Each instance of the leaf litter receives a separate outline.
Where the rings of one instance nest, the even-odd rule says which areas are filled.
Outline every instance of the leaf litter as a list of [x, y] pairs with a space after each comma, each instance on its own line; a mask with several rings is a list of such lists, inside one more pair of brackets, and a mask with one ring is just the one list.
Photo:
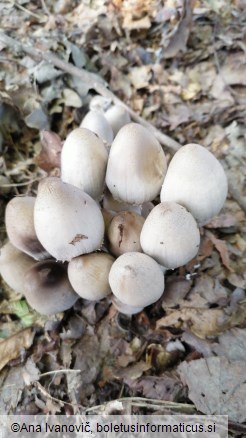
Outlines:
[[[222, 213], [202, 229], [202, 242], [198, 256], [185, 267], [167, 274], [165, 294], [159, 302], [132, 318], [121, 320], [107, 299], [99, 303], [77, 302], [73, 309], [54, 319], [38, 319], [21, 306], [14, 308], [5, 304], [13, 294], [2, 281], [0, 311], [2, 344], [0, 383], [1, 393], [0, 412], [8, 414], [16, 411], [41, 413], [72, 412], [126, 397], [129, 401], [135, 396], [177, 402], [181, 413], [187, 402], [203, 413], [225, 413], [235, 422], [245, 422], [245, 315], [246, 263], [245, 224], [245, 178], [246, 174], [245, 121], [246, 86], [245, 82], [244, 11], [239, 2], [172, 0], [166, 2], [115, 0], [108, 2], [101, 0], [73, 4], [65, 0], [54, 2], [46, 0], [45, 8], [38, 3], [27, 4], [21, 9], [14, 3], [1, 5], [2, 29], [19, 40], [54, 52], [61, 58], [100, 76], [108, 82], [111, 90], [139, 114], [182, 144], [195, 142], [203, 144], [217, 156], [228, 174], [230, 193]], [[1, 62], [0, 81], [0, 175], [7, 179], [0, 183], [0, 239], [2, 244], [5, 238], [4, 215], [5, 205], [11, 197], [21, 194], [35, 194], [38, 180], [46, 174], [59, 175], [59, 156], [62, 144], [68, 132], [79, 124], [94, 94], [86, 83], [47, 63], [9, 49], [0, 41]]]

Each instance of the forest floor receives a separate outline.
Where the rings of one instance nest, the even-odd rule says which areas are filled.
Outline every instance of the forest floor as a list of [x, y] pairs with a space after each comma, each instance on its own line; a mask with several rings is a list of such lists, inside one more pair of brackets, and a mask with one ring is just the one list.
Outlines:
[[[199, 143], [208, 148], [221, 162], [228, 176], [230, 190], [222, 213], [201, 229], [202, 239], [199, 255], [186, 266], [167, 273], [165, 293], [159, 301], [131, 318], [118, 314], [108, 298], [98, 303], [79, 300], [71, 310], [50, 318], [42, 317], [30, 309], [23, 298], [12, 291], [2, 281], [0, 308], [0, 413], [53, 413], [101, 412], [99, 405], [121, 399], [122, 413], [129, 405], [134, 412], [179, 412], [229, 415], [233, 437], [237, 430], [246, 433], [245, 384], [246, 355], [246, 233], [245, 210], [246, 142], [246, 0], [185, 0], [131, 0], [41, 1], [12, 0], [0, 3], [1, 28], [0, 36], [0, 245], [5, 241], [4, 211], [7, 203], [14, 195], [36, 193], [38, 181], [46, 174], [47, 163], [40, 163], [41, 130], [49, 130], [58, 134], [63, 141], [71, 130], [79, 125], [95, 92], [93, 85], [43, 59], [37, 59], [25, 50], [24, 46], [39, 49], [42, 54], [52, 53], [67, 63], [96, 74], [108, 84], [109, 89], [137, 114], [180, 144]], [[3, 38], [3, 32], [18, 43], [15, 48]], [[175, 151], [163, 145], [169, 161]]]

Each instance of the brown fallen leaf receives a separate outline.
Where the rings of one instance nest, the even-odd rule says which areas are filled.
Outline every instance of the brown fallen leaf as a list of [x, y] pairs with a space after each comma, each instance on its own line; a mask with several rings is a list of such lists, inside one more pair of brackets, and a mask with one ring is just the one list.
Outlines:
[[60, 168], [60, 156], [62, 147], [62, 143], [60, 137], [56, 133], [48, 131], [43, 130], [40, 135], [41, 137], [41, 150], [34, 160], [37, 165], [42, 169], [49, 172], [56, 168]]
[[216, 238], [210, 231], [206, 230], [206, 235], [211, 241], [216, 249], [219, 253], [223, 264], [230, 272], [233, 272], [233, 270], [230, 266], [228, 250], [226, 244], [227, 243], [223, 240]]
[[34, 334], [33, 330], [31, 328], [27, 328], [0, 342], [0, 370], [11, 360], [16, 359], [20, 355], [22, 350], [30, 348], [33, 342]]
[[208, 336], [212, 336], [222, 332], [224, 329], [224, 325], [220, 324], [224, 317], [224, 313], [222, 309], [216, 308], [207, 309], [205, 308], [191, 308], [185, 307], [179, 310], [172, 311], [166, 316], [157, 321], [156, 325], [157, 329], [161, 327], [168, 327], [173, 326], [176, 328], [189, 329], [193, 333], [199, 337], [204, 339]]

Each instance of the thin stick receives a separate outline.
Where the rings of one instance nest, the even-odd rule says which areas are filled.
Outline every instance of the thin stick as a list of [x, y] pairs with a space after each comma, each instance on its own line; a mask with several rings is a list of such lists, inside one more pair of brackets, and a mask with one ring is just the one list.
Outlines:
[[115, 103], [126, 109], [134, 121], [139, 123], [151, 131], [163, 146], [172, 150], [173, 151], [177, 151], [181, 146], [180, 144], [165, 134], [162, 133], [151, 124], [138, 115], [127, 105], [123, 102], [112, 92], [108, 88], [108, 84], [97, 75], [75, 66], [62, 60], [49, 51], [44, 51], [25, 44], [23, 44], [8, 36], [4, 33], [0, 31], [0, 41], [13, 50], [23, 51], [32, 57], [41, 60], [45, 60], [56, 67], [67, 73], [77, 77], [88, 84], [92, 90], [93, 89], [101, 95], [110, 99]]
[[81, 373], [81, 370], [71, 369], [60, 369], [56, 370], [45, 372], [39, 375], [39, 377], [42, 377], [50, 375], [55, 375], [60, 373], [64, 374], [71, 373]]

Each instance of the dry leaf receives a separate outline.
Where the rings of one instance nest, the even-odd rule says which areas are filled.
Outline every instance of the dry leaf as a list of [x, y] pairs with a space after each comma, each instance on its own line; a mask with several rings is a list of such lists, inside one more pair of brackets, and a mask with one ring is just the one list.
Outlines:
[[30, 348], [33, 342], [34, 334], [33, 330], [30, 328], [23, 330], [8, 338], [0, 342], [0, 369], [2, 369], [9, 361], [17, 358], [21, 354], [22, 350]]
[[228, 415], [230, 420], [238, 422], [242, 422], [246, 420], [245, 400], [246, 396], [245, 369], [245, 362], [238, 361], [231, 363], [225, 358], [213, 357], [211, 358], [194, 360], [188, 363], [184, 362], [179, 365], [178, 372], [180, 373], [182, 382], [188, 386], [189, 390], [189, 397], [193, 402], [198, 410], [208, 415]]
[[213, 353], [214, 352], [219, 356], [225, 356], [228, 360], [233, 361], [242, 361], [246, 362], [246, 358], [245, 354], [246, 350], [246, 329], [235, 328], [221, 334], [218, 339], [218, 342], [211, 345]]
[[[167, 46], [163, 50], [163, 58], [166, 59], [175, 57], [180, 51], [185, 51], [192, 24], [192, 0], [184, 0], [183, 14], [176, 30], [172, 35]], [[165, 46], [165, 42], [164, 43]]]
[[229, 265], [229, 256], [226, 244], [227, 243], [223, 240], [217, 239], [210, 231], [206, 231], [206, 235], [211, 241], [219, 253], [220, 254], [223, 265], [231, 272], [233, 272], [233, 270]]
[[50, 131], [41, 131], [40, 135], [41, 137], [41, 150], [39, 154], [35, 157], [35, 161], [38, 166], [42, 169], [48, 172], [52, 171], [55, 168], [60, 168], [60, 157], [62, 146], [61, 140], [59, 136], [55, 133]]
[[222, 214], [219, 216], [212, 218], [208, 224], [206, 224], [206, 228], [214, 228], [212, 229], [219, 228], [224, 228], [233, 227], [238, 225], [237, 219], [234, 214], [229, 213], [223, 214]]
[[177, 328], [188, 329], [193, 333], [199, 337], [204, 338], [215, 335], [221, 332], [225, 328], [221, 323], [224, 317], [224, 313], [222, 309], [216, 308], [207, 309], [205, 308], [183, 308], [179, 310], [172, 311], [166, 316], [157, 321], [156, 328], [165, 327], [169, 327], [173, 326]]
[[136, 381], [130, 380], [126, 382], [128, 386], [132, 389], [139, 391], [137, 392], [142, 391], [144, 397], [158, 400], [175, 401], [179, 397], [181, 392], [183, 388], [181, 383], [177, 379], [164, 375], [160, 377], [154, 376], [146, 376], [142, 377]]
[[151, 74], [151, 67], [147, 65], [143, 65], [145, 66], [137, 67], [133, 67], [130, 72], [129, 75], [130, 80], [135, 89], [137, 90], [148, 86], [150, 80]]

